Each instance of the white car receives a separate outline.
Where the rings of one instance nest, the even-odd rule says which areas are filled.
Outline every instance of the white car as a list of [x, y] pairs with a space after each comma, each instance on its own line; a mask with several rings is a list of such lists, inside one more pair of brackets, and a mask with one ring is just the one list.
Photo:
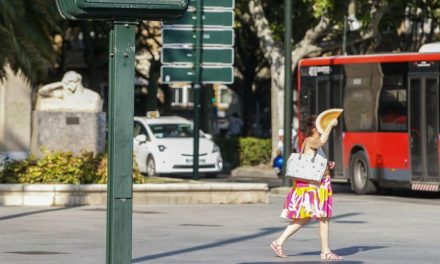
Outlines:
[[[184, 118], [176, 116], [166, 116], [157, 118], [134, 117], [134, 131], [133, 148], [136, 161], [141, 172], [145, 173], [149, 176], [164, 174], [180, 173], [184, 174], [193, 172], [193, 126], [192, 122]], [[223, 168], [223, 162], [219, 147], [211, 140], [211, 136], [200, 131], [199, 152], [199, 172], [203, 173], [208, 177], [215, 177]]]

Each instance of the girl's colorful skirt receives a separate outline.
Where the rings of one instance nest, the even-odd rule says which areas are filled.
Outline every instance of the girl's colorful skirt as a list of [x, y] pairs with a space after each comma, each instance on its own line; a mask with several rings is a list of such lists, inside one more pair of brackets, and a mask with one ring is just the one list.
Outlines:
[[319, 185], [309, 183], [297, 180], [293, 181], [293, 186], [286, 198], [281, 216], [281, 217], [289, 219], [296, 219], [311, 218], [315, 219], [320, 218], [328, 218], [332, 216], [332, 190], [330, 176], [324, 176]]

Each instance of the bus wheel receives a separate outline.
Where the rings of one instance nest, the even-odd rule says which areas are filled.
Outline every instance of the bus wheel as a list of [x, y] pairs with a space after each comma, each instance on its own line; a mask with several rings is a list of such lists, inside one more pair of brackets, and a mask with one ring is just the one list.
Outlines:
[[352, 156], [350, 166], [350, 178], [352, 186], [356, 194], [360, 194], [361, 195], [375, 193], [377, 192], [377, 188], [375, 184], [371, 181], [371, 177], [368, 163], [366, 155], [363, 151], [358, 151]]

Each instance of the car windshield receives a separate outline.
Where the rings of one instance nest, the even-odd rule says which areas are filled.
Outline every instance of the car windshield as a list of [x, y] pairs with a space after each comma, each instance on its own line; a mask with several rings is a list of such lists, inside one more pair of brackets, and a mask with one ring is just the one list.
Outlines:
[[189, 124], [150, 124], [149, 126], [152, 131], [152, 132], [156, 138], [183, 138], [192, 137], [193, 135], [193, 130], [191, 125]]

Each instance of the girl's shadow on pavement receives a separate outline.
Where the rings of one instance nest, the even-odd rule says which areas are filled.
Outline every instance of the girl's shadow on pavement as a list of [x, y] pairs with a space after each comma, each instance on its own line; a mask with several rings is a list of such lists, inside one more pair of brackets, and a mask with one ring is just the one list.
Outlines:
[[[353, 255], [359, 252], [363, 251], [367, 251], [379, 249], [386, 248], [386, 246], [352, 246], [352, 247], [337, 249], [338, 250], [333, 250], [335, 253], [341, 256], [346, 256]], [[320, 251], [315, 251], [311, 252], [305, 252], [297, 254], [298, 255], [304, 255], [302, 256], [309, 255], [319, 255], [320, 253]]]
[[321, 264], [328, 263], [335, 264], [339, 263], [344, 264], [362, 264], [365, 262], [361, 261], [347, 261], [343, 260], [339, 261], [324, 261], [326, 260], [318, 261], [300, 261], [302, 260], [294, 261], [282, 261], [280, 258], [280, 261], [268, 262], [269, 261], [261, 262], [243, 262], [238, 264], [270, 264], [283, 263], [290, 264], [288, 263], [297, 264]]
[[[353, 261], [349, 260], [335, 261], [299, 261], [301, 260], [296, 261], [294, 260], [295, 256], [307, 256], [311, 255], [318, 256], [320, 255], [320, 251], [315, 251], [311, 252], [307, 252], [301, 253], [294, 255], [290, 255], [288, 259], [277, 259], [277, 261], [269, 262], [245, 262], [239, 264], [272, 264], [281, 263], [304, 264], [320, 264], [327, 263], [338, 264], [336, 263], [345, 264], [363, 264], [363, 261]], [[351, 247], [334, 250], [335, 253], [344, 257], [347, 256], [353, 255], [359, 252], [372, 250], [386, 248], [386, 246], [353, 246]], [[289, 261], [290, 258], [293, 261]]]

